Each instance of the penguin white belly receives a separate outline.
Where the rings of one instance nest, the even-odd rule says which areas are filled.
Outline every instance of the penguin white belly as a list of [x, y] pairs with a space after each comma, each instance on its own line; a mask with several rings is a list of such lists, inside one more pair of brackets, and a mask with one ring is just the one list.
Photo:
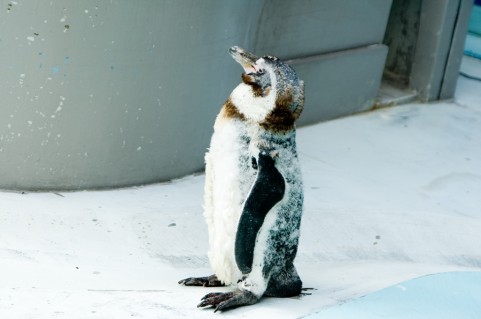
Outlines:
[[235, 237], [244, 199], [255, 177], [255, 173], [250, 166], [250, 156], [248, 152], [248, 141], [244, 122], [237, 120], [228, 120], [218, 117], [215, 127], [215, 131], [212, 137], [210, 148], [205, 158], [206, 164], [205, 202], [204, 213], [208, 227], [210, 248], [208, 255], [211, 266], [218, 279], [227, 284], [236, 283], [242, 275], [236, 264], [234, 252]]

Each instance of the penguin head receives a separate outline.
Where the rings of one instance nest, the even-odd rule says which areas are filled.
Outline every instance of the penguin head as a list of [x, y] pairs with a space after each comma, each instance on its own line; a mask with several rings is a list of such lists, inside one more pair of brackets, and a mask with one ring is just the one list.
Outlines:
[[[291, 126], [298, 117], [302, 111], [304, 100], [304, 84], [297, 76], [295, 72], [289, 65], [278, 58], [273, 56], [264, 56], [260, 58], [249, 52], [239, 47], [235, 46], [229, 49], [230, 56], [243, 67], [244, 71], [242, 78], [243, 83], [238, 87], [240, 92], [233, 91], [241, 96], [230, 96], [236, 99], [235, 104], [246, 117], [257, 120], [260, 124], [270, 120], [278, 123], [285, 122], [291, 122]], [[283, 116], [283, 119], [277, 118], [276, 114]]]
[[245, 72], [242, 75], [243, 82], [251, 87], [253, 91], [253, 95], [257, 97], [265, 97], [269, 94], [273, 85], [273, 69], [266, 62], [263, 58], [259, 58], [253, 54], [237, 46], [230, 48], [229, 52], [236, 62], [238, 62], [243, 68]]

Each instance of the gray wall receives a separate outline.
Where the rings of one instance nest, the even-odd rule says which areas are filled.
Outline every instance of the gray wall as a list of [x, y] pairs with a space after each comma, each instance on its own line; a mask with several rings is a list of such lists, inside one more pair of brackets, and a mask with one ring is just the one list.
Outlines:
[[0, 110], [0, 187], [5, 188], [36, 189], [109, 187], [145, 183], [173, 178], [202, 169], [204, 153], [216, 112], [239, 77], [239, 70], [227, 56], [227, 48], [234, 44], [250, 46], [252, 41], [248, 28], [257, 22], [251, 12], [260, 6], [257, 1], [192, 1], [46, 1], [19, 1], [8, 10], [4, 1], [0, 11], [0, 59], [1, 63], [0, 92], [2, 99]]
[[382, 44], [392, 1], [380, 0], [359, 1], [355, 0], [331, 1], [327, 0], [279, 1], [271, 0], [265, 2], [258, 27], [255, 51], [260, 52], [272, 52], [283, 58], [288, 59], [306, 84], [306, 105], [299, 121], [300, 126], [332, 119], [370, 109], [376, 101], [388, 48]]
[[[0, 2], [0, 180], [0, 188], [15, 189], [76, 189], [116, 187], [168, 180], [203, 169], [203, 155], [208, 144], [216, 114], [232, 88], [239, 82], [241, 69], [228, 57], [227, 50], [231, 45], [240, 45], [259, 54], [273, 54], [290, 59], [306, 83], [306, 110], [302, 118], [304, 124], [337, 117], [369, 108], [374, 101], [379, 84], [387, 48], [381, 45], [390, 6], [390, 0], [350, 1], [292, 1], [222, 0], [114, 0], [52, 1], [18, 0]], [[345, 78], [344, 84], [352, 89], [341, 91], [339, 74]]]

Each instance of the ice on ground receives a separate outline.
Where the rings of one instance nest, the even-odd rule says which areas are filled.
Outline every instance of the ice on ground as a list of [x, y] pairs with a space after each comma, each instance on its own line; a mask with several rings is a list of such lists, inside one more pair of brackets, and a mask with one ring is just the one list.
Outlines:
[[[305, 287], [315, 288], [311, 295], [285, 299], [266, 298], [258, 304], [229, 311], [221, 315], [230, 318], [297, 318], [421, 275], [450, 271], [481, 271], [481, 209], [481, 96], [481, 83], [460, 77], [456, 101], [427, 104], [413, 104], [385, 109], [302, 128], [298, 132], [299, 151], [305, 184], [305, 209], [298, 257], [296, 264]], [[177, 281], [185, 277], [211, 274], [207, 259], [208, 237], [201, 210], [204, 175], [186, 177], [169, 183], [120, 190], [65, 193], [0, 193], [0, 312], [4, 318], [212, 318], [212, 311], [195, 309], [199, 299], [208, 292], [227, 289], [194, 288], [178, 286]]]

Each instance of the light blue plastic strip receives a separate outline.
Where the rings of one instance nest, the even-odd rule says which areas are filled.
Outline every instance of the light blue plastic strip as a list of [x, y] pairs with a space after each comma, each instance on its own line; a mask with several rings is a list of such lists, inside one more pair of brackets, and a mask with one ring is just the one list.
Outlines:
[[481, 319], [481, 272], [456, 272], [438, 274], [417, 278], [387, 288], [339, 306], [332, 307], [320, 312], [304, 317], [310, 319], [430, 319]]
[[481, 36], [479, 36], [472, 34], [468, 34], [466, 38], [464, 53], [466, 55], [474, 57], [478, 59], [481, 59]]
[[476, 34], [481, 35], [481, 6], [475, 5], [473, 7], [469, 23], [469, 32], [474, 33], [478, 33]]

